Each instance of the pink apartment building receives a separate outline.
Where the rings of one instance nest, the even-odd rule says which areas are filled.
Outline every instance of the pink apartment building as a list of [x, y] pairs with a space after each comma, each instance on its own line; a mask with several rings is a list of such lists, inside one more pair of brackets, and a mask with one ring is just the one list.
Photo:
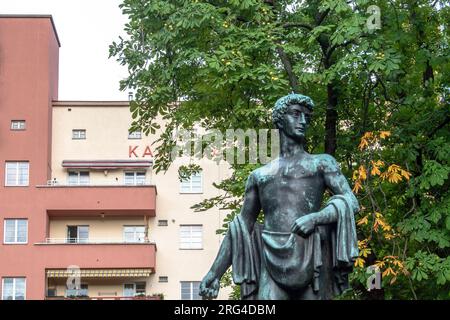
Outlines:
[[[60, 42], [51, 16], [32, 16], [0, 15], [0, 260], [1, 298], [6, 299], [39, 299], [85, 296], [98, 299], [127, 299], [140, 295], [148, 298], [161, 293], [168, 299], [196, 299], [200, 278], [207, 270], [220, 243], [220, 237], [214, 234], [222, 222], [218, 215], [199, 216], [190, 212], [190, 206], [212, 191], [206, 188], [206, 183], [221, 177], [221, 170], [206, 166], [203, 177], [194, 177], [186, 184], [179, 186], [175, 171], [162, 177], [151, 173], [152, 159], [146, 147], [151, 143], [139, 135], [121, 138], [127, 128], [129, 114], [127, 102], [102, 102], [58, 101], [58, 65]], [[81, 288], [76, 288], [75, 293], [67, 290], [66, 281], [70, 275], [66, 269], [70, 264], [81, 268]], [[90, 122], [103, 117], [114, 123], [111, 127], [89, 128]], [[109, 137], [102, 138], [101, 133], [110, 129]], [[121, 132], [115, 131], [121, 124], [125, 128]]]

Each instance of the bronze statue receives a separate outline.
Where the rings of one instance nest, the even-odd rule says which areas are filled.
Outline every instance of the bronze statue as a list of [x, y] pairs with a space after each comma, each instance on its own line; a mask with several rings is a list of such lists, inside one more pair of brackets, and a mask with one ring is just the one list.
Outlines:
[[[304, 151], [305, 135], [313, 110], [313, 103], [310, 98], [299, 94], [290, 94], [278, 100], [273, 111], [273, 122], [280, 132], [280, 156], [271, 162], [253, 171], [248, 178], [242, 210], [231, 223], [214, 262], [210, 270], [201, 282], [200, 295], [207, 299], [216, 298], [219, 290], [219, 280], [231, 265], [234, 284], [241, 285], [241, 299], [283, 300], [300, 299], [331, 299], [348, 287], [348, 275], [358, 254], [357, 239], [354, 215], [359, 209], [358, 203], [336, 160], [328, 154], [313, 155]], [[321, 210], [322, 200], [327, 188], [333, 194]], [[264, 225], [256, 222], [261, 209], [264, 214]]]

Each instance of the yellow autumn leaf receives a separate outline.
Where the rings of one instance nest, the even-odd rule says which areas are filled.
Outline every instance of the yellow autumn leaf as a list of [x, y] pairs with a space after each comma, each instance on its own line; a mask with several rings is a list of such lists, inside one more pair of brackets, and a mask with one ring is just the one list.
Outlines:
[[401, 174], [404, 178], [405, 177], [406, 180], [409, 180], [411, 175], [408, 171], [401, 169]]
[[366, 216], [362, 218], [359, 220], [358, 219], [357, 225], [366, 225], [368, 222], [368, 217], [366, 214]]
[[370, 239], [365, 239], [363, 240], [358, 240], [358, 248], [361, 249], [366, 247], [369, 240]]
[[378, 167], [377, 166], [373, 166], [371, 171], [371, 175], [373, 176], [378, 175], [382, 174], [381, 173]]
[[384, 235], [385, 239], [390, 240], [396, 237], [395, 236], [395, 235], [391, 233], [385, 233]]
[[387, 276], [393, 271], [391, 267], [387, 267], [382, 273], [382, 276], [385, 277]]
[[400, 268], [404, 268], [402, 261], [398, 260], [399, 259], [394, 259], [393, 263]]
[[360, 179], [362, 180], [366, 180], [367, 176], [365, 167], [362, 165], [361, 164], [358, 170]]
[[381, 160], [378, 160], [374, 162], [374, 165], [379, 166], [383, 166], [384, 164], [385, 163]]
[[361, 139], [359, 146], [358, 146], [361, 151], [366, 147], [368, 147], [368, 141], [366, 139], [362, 138]]
[[392, 183], [397, 183], [401, 181], [402, 180], [402, 176], [398, 173], [396, 172], [392, 172], [388, 177], [388, 181]]
[[388, 172], [390, 173], [400, 171], [401, 169], [398, 165], [394, 164], [390, 165], [388, 168]]
[[361, 250], [360, 255], [361, 256], [362, 256], [366, 258], [367, 258], [370, 253], [371, 253], [371, 249], [369, 248], [365, 248]]
[[373, 226], [373, 230], [376, 232], [378, 232], [379, 224], [379, 219], [375, 219]]
[[390, 136], [391, 135], [390, 131], [381, 131], [380, 133], [380, 137], [381, 139], [385, 139], [385, 138]]
[[389, 174], [387, 171], [382, 173], [381, 173], [380, 177], [382, 180], [386, 180], [388, 178]]
[[355, 261], [354, 263], [355, 267], [358, 267], [363, 268], [365, 263], [364, 259], [358, 257]]
[[354, 193], [358, 193], [359, 190], [362, 189], [362, 186], [359, 181], [356, 181], [352, 190]]

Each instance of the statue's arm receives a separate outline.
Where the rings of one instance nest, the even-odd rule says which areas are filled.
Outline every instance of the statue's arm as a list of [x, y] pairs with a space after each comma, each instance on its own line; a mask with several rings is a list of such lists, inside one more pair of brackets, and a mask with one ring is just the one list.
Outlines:
[[[217, 297], [219, 286], [219, 280], [231, 265], [232, 263], [232, 256], [230, 236], [228, 231], [223, 240], [218, 253], [209, 271], [202, 281], [200, 288], [200, 295], [201, 295], [207, 298], [213, 298]], [[256, 183], [252, 173], [247, 180], [243, 205], [240, 214], [246, 225], [249, 232], [251, 234], [261, 208]]]
[[[346, 197], [352, 205], [353, 212], [357, 212], [359, 208], [358, 202], [349, 185], [345, 177], [342, 173], [336, 160], [331, 155], [320, 155], [322, 156], [320, 169], [323, 175], [326, 187], [335, 195], [342, 195]], [[301, 217], [296, 220], [292, 226], [291, 231], [305, 237], [309, 236], [313, 231], [316, 226], [329, 224], [337, 222], [338, 214], [335, 207], [330, 204], [325, 207], [321, 210]]]
[[[351, 188], [345, 176], [343, 175], [337, 162], [332, 156], [328, 155], [324, 155], [323, 163], [322, 167], [324, 179], [327, 187], [332, 193], [334, 195], [342, 195], [346, 197], [352, 205], [353, 212], [357, 212], [359, 209], [359, 207], [357, 199], [353, 193]], [[337, 213], [335, 207], [332, 205], [328, 205], [315, 215], [315, 221], [317, 225], [326, 224], [332, 223], [337, 221]]]

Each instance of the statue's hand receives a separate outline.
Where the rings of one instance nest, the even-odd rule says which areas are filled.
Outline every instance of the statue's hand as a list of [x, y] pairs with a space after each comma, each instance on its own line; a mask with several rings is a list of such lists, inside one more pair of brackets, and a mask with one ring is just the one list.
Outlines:
[[303, 237], [304, 238], [308, 237], [314, 230], [316, 226], [315, 220], [313, 214], [309, 214], [296, 219], [291, 229], [292, 232], [297, 234]]
[[220, 286], [219, 279], [209, 272], [203, 279], [201, 282], [199, 289], [199, 295], [203, 297], [203, 299], [212, 299], [217, 298]]

